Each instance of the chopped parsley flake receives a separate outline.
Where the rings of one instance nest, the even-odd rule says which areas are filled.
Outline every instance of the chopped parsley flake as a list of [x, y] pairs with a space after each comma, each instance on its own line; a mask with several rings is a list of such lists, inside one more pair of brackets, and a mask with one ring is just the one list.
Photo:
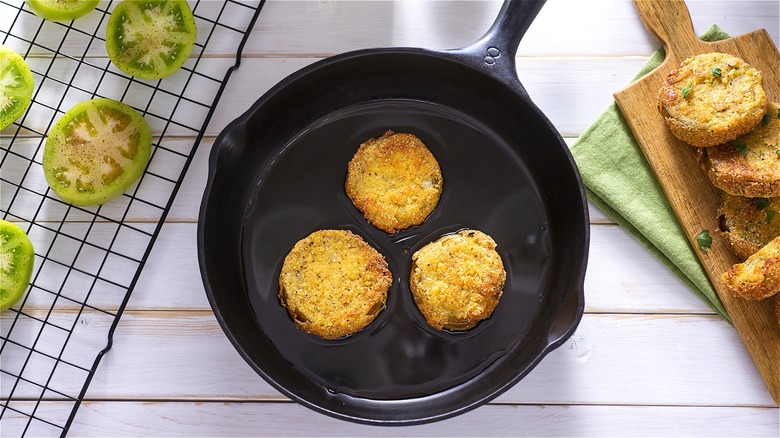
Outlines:
[[767, 223], [771, 223], [775, 217], [776, 211], [774, 210], [767, 209], [765, 211], [767, 222]]
[[756, 198], [756, 205], [759, 210], [763, 210], [765, 208], [769, 205], [769, 200], [765, 198]]
[[700, 249], [705, 252], [711, 248], [712, 242], [712, 238], [710, 235], [708, 230], [703, 230], [696, 236], [697, 243]]
[[736, 140], [732, 142], [735, 148], [741, 155], [746, 156], [747, 156], [746, 142], [742, 141], [738, 141]]
[[722, 72], [720, 68], [716, 67], [713, 67], [711, 71], [713, 76], [716, 77], [721, 77]]
[[685, 100], [689, 94], [692, 90], [693, 86], [693, 83], [692, 83], [686, 88], [684, 88], [680, 91], [682, 91], [682, 95]]

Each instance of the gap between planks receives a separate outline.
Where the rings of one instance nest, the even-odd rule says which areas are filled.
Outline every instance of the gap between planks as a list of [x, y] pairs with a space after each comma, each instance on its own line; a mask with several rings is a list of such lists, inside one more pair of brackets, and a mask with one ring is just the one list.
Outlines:
[[[152, 397], [142, 398], [135, 397], [119, 398], [89, 397], [88, 393], [81, 403], [102, 403], [106, 402], [154, 404], [172, 403], [235, 404], [266, 404], [270, 403], [287, 404], [296, 404], [297, 402], [281, 394], [275, 397], [237, 398], [209, 398], [195, 397], [189, 398], [185, 397], [179, 398], [156, 398]], [[652, 403], [648, 404], [638, 403], [598, 403], [576, 402], [571, 403], [541, 402], [512, 402], [492, 401], [485, 404], [496, 406], [524, 406], [528, 407], [539, 406], [559, 406], [563, 407], [570, 406], [599, 407], [636, 407], [659, 408], [732, 408], [778, 410], [776, 406], [758, 403], [748, 404], [702, 404], [698, 403], [684, 404], [662, 404]], [[62, 402], [66, 400], [49, 398], [40, 400], [48, 402]], [[36, 401], [39, 399], [19, 399], [19, 401]]]

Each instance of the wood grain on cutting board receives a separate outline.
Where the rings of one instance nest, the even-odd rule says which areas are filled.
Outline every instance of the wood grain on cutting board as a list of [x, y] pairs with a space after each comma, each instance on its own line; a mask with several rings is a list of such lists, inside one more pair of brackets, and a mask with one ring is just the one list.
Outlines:
[[[780, 55], [766, 30], [761, 30], [715, 42], [704, 42], [695, 35], [687, 7], [683, 0], [635, 0], [634, 3], [645, 25], [663, 44], [666, 51], [666, 58], [658, 68], [614, 95], [616, 102], [633, 132], [689, 239], [696, 251], [749, 353], [775, 401], [780, 404], [780, 329], [773, 316], [771, 299], [756, 302], [735, 297], [724, 287], [719, 275], [739, 260], [730, 253], [714, 231], [718, 229], [717, 210], [721, 193], [710, 182], [697, 163], [694, 148], [675, 138], [670, 132], [657, 108], [657, 94], [665, 76], [687, 57], [701, 53], [722, 52], [738, 56], [763, 73], [763, 83], [769, 101], [780, 102]], [[703, 230], [710, 230], [713, 240], [712, 248], [705, 252], [698, 249], [695, 237]]]

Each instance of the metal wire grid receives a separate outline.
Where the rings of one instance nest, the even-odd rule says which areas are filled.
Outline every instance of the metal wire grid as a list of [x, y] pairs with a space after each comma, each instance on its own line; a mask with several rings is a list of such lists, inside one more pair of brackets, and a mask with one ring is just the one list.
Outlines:
[[[21, 1], [0, 0], [0, 34], [3, 43], [23, 55], [32, 69], [36, 85], [30, 109], [0, 136], [0, 217], [18, 224], [27, 232], [35, 247], [36, 259], [31, 285], [23, 301], [0, 315], [0, 430], [3, 436], [37, 436], [66, 435], [103, 355], [111, 348], [113, 334], [155, 240], [158, 235], [233, 67], [237, 66], [243, 46], [265, 0], [190, 1], [199, 33], [192, 56], [178, 73], [159, 81], [143, 81], [127, 76], [110, 64], [105, 51], [105, 26], [116, 2], [101, 2], [95, 11], [69, 24], [39, 20]], [[142, 113], [154, 132], [151, 163], [139, 182], [117, 199], [96, 208], [81, 208], [64, 203], [47, 187], [41, 164], [45, 134], [74, 103], [97, 97], [108, 97], [125, 102]], [[217, 55], [236, 52], [235, 58]]]

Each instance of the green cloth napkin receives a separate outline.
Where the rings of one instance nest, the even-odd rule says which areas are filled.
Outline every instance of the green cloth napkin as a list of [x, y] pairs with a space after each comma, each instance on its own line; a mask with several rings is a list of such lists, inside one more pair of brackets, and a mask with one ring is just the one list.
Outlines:
[[[571, 150], [582, 176], [589, 199], [644, 245], [715, 311], [731, 324], [730, 319], [687, 239], [642, 152], [620, 112], [616, 103], [612, 103], [607, 109], [581, 136], [574, 144]], [[662, 48], [655, 51], [634, 80], [645, 75], [661, 64], [666, 55]], [[713, 41], [730, 37], [722, 30], [714, 25], [700, 37], [706, 41]]]

